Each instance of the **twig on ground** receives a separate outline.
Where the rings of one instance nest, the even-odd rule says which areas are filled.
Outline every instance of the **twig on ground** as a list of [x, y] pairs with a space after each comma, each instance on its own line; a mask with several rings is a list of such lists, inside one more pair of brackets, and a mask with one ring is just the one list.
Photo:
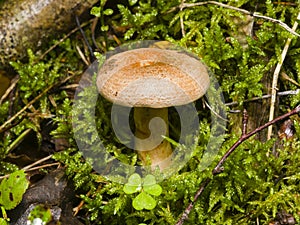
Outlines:
[[99, 19], [99, 17], [95, 17], [93, 20], [91, 28], [91, 33], [92, 41], [94, 45], [98, 51], [101, 51], [101, 49], [98, 44], [95, 37], [95, 32]]
[[43, 158], [27, 166], [22, 169], [25, 170], [25, 171], [35, 166], [36, 165], [37, 165], [52, 158], [53, 155], [49, 155], [49, 156]]
[[79, 46], [77, 45], [76, 44], [76, 49], [79, 55], [82, 60], [86, 65], [87, 66], [89, 66], [91, 64], [86, 58], [84, 54], [81, 50]]
[[54, 162], [56, 163], [51, 163], [42, 165], [35, 167], [30, 168], [25, 170], [25, 172], [27, 172], [41, 169], [54, 166], [59, 166], [62, 164], [58, 162]]
[[[185, 37], [185, 33], [184, 24], [183, 16], [181, 13], [180, 18], [180, 25], [181, 29], [182, 37]], [[185, 3], [184, 4], [185, 0], [182, 0], [180, 5], [179, 8], [180, 12], [182, 12], [182, 11], [184, 7], [183, 7]]]
[[[278, 63], [276, 67], [274, 72], [273, 77], [271, 92], [271, 100], [269, 117], [269, 121], [273, 120], [274, 116], [275, 107], [276, 99], [277, 87], [278, 77], [283, 63], [285, 58], [290, 44], [292, 39], [290, 38], [288, 38], [286, 42], [280, 58]], [[267, 138], [268, 140], [271, 138], [272, 134], [272, 130], [273, 126], [269, 126], [268, 129]], [[292, 29], [294, 31], [296, 30], [298, 26], [298, 22], [296, 20], [293, 26]], [[299, 11], [297, 18], [298, 21], [300, 18], [300, 13]]]
[[4, 100], [5, 99], [6, 99], [11, 92], [15, 87], [19, 80], [19, 76], [14, 77], [11, 81], [11, 84], [10, 85], [7, 89], [3, 95], [0, 100], [0, 106]]
[[[39, 61], [45, 57], [48, 53], [54, 49], [60, 44], [64, 41], [74, 33], [79, 30], [79, 27], [76, 27], [67, 34], [53, 45], [39, 57], [38, 58], [36, 61], [36, 62]], [[94, 20], [92, 19], [86, 22], [81, 24], [80, 28], [82, 28], [86, 26], [92, 22]]]
[[4, 131], [6, 126], [10, 124], [26, 110], [39, 99], [51, 89], [56, 85], [50, 85], [50, 86], [45, 89], [45, 90], [32, 100], [19, 111], [13, 116], [10, 118], [0, 126], [0, 133]]
[[6, 150], [7, 154], [8, 153], [10, 152], [18, 146], [31, 131], [33, 129], [29, 128], [27, 129], [17, 136], [17, 138], [10, 144]]
[[283, 71], [280, 73], [280, 77], [284, 80], [289, 82], [297, 86], [298, 87], [300, 87], [300, 84], [289, 76], [288, 74]]
[[[53, 155], [49, 155], [49, 156], [43, 158], [33, 163], [22, 168], [25, 172], [39, 169], [52, 166], [54, 165], [58, 165], [61, 163], [55, 163], [47, 164], [35, 167], [33, 167], [52, 158]], [[6, 174], [8, 175], [0, 176], [0, 180], [1, 180], [10, 176], [10, 174]]]
[[94, 54], [93, 50], [90, 44], [89, 43], [89, 42], [80, 24], [79, 17], [77, 16], [75, 16], [77, 26], [83, 38], [84, 42], [86, 45], [90, 54], [91, 58], [91, 59], [93, 62], [96, 58]]
[[216, 112], [209, 104], [206, 100], [203, 100], [204, 103], [207, 108], [215, 115], [219, 118], [223, 120], [224, 121], [229, 122], [229, 120], [225, 118], [221, 115]]
[[245, 108], [243, 112], [242, 128], [242, 135], [246, 135], [247, 133], [248, 117], [249, 119], [247, 111]]
[[[298, 113], [300, 113], [300, 106], [299, 104], [296, 108], [289, 112], [276, 118], [248, 133], [242, 134], [241, 136], [230, 148], [223, 156], [212, 171], [212, 175], [214, 176], [223, 172], [224, 171], [223, 164], [232, 153], [236, 150], [239, 145], [252, 136], [257, 133], [271, 125], [279, 121]], [[189, 214], [193, 208], [194, 204], [201, 195], [203, 192], [206, 186], [210, 183], [212, 179], [210, 178], [206, 178], [202, 183], [195, 195], [193, 199], [193, 200], [184, 211], [182, 215], [175, 225], [181, 225], [185, 222], [184, 221], [188, 219]], [[247, 121], [246, 116], [244, 119], [243, 125]]]
[[292, 34], [296, 36], [300, 37], [300, 34], [297, 33], [291, 28], [286, 24], [281, 21], [270, 17], [264, 16], [254, 12], [254, 13], [243, 9], [225, 4], [219, 2], [213, 1], [204, 1], [206, 2], [190, 3], [184, 3], [172, 8], [168, 11], [165, 13], [169, 13], [174, 11], [179, 8], [180, 9], [188, 8], [210, 4], [218, 5], [219, 6], [241, 12], [241, 13], [252, 16], [255, 18], [258, 18], [270, 21], [279, 25]]
[[48, 87], [41, 93], [32, 100], [19, 111], [5, 122], [0, 126], [0, 133], [1, 133], [5, 130], [6, 126], [8, 126], [10, 124], [26, 110], [33, 104], [38, 100], [51, 89], [56, 85], [54, 84]]
[[70, 76], [61, 81], [60, 81], [49, 86], [41, 93], [32, 100], [20, 110], [6, 121], [0, 126], [0, 133], [5, 132], [3, 131], [7, 130], [7, 126], [11, 126], [10, 125], [14, 120], [20, 116], [30, 107], [43, 96], [49, 91], [53, 88], [60, 85], [64, 83], [78, 74], [75, 73]]
[[[295, 95], [296, 95], [300, 93], [300, 89], [295, 89], [297, 90], [291, 90], [279, 92], [278, 91], [277, 96]], [[250, 102], [259, 100], [266, 99], [271, 97], [271, 94], [267, 94], [269, 95], [264, 95], [260, 97], [256, 97], [242, 101], [245, 102]], [[240, 104], [237, 102], [228, 102], [230, 103], [225, 103], [226, 106], [232, 106]]]

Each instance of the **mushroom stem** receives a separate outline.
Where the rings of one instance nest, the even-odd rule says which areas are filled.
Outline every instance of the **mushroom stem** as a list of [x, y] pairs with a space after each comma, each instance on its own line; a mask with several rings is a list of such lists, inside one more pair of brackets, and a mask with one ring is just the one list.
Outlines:
[[135, 148], [138, 152], [139, 157], [144, 165], [148, 165], [150, 164], [153, 169], [158, 165], [161, 171], [168, 166], [169, 166], [171, 162], [170, 157], [172, 153], [172, 149], [170, 143], [161, 136], [169, 136], [168, 115], [168, 108], [163, 108], [157, 109], [155, 108], [137, 107], [134, 110], [135, 134], [136, 137], [135, 142]]

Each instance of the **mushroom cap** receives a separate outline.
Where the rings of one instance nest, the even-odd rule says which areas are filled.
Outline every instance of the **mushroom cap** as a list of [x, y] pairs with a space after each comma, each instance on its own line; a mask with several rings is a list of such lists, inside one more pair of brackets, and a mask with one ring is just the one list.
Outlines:
[[161, 108], [173, 106], [185, 105], [198, 99], [204, 95], [208, 88], [210, 83], [207, 67], [200, 61], [184, 52], [179, 51], [154, 48], [140, 48], [119, 53], [114, 55], [107, 59], [99, 70], [97, 76], [97, 86], [100, 94], [108, 100], [114, 103], [125, 106], [134, 107], [140, 107]]

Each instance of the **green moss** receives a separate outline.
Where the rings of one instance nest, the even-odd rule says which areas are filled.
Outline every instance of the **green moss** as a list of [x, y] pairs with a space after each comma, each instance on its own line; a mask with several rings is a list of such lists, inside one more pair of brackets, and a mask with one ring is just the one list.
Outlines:
[[[0, 166], [1, 170], [0, 173], [6, 173], [9, 171], [13, 171], [17, 168], [12, 164], [1, 161], [15, 148], [16, 140], [25, 138], [29, 130], [33, 131], [38, 141], [37, 145], [40, 145], [42, 140], [42, 131], [41, 124], [51, 118], [55, 117], [55, 114], [59, 118], [66, 112], [66, 102], [67, 95], [65, 91], [55, 91], [55, 85], [59, 83], [69, 76], [68, 71], [72, 71], [76, 68], [79, 72], [81, 68], [78, 65], [78, 64], [74, 59], [75, 52], [69, 39], [58, 48], [56, 53], [51, 52], [51, 57], [40, 60], [38, 56], [35, 56], [31, 50], [28, 50], [29, 62], [11, 62], [11, 64], [14, 68], [19, 76], [19, 80], [17, 86], [16, 98], [12, 102], [7, 99], [0, 105], [1, 124], [7, 121], [8, 115], [12, 113], [9, 108], [13, 108], [13, 113], [19, 112], [24, 107], [26, 107], [29, 102], [35, 100], [31, 107], [31, 111], [26, 111], [14, 120], [11, 124], [17, 124], [7, 131], [0, 134], [0, 154], [1, 159]], [[38, 97], [47, 88], [52, 86], [51, 99], [49, 97], [50, 93], [45, 92], [43, 96]], [[73, 60], [65, 61], [65, 58], [69, 58]], [[33, 116], [29, 116], [31, 112]], [[54, 121], [60, 119], [55, 118]]]
[[[221, 86], [226, 101], [237, 101], [241, 107], [246, 99], [260, 96], [268, 92], [262, 81], [265, 77], [270, 77], [278, 61], [287, 38], [292, 36], [292, 41], [282, 68], [291, 78], [300, 83], [299, 40], [293, 36], [277, 24], [259, 19], [255, 19], [255, 37], [244, 37], [242, 42], [238, 35], [241, 31], [234, 19], [246, 19], [245, 15], [233, 10], [214, 5], [195, 6], [179, 10], [180, 1], [159, 0], [155, 1], [143, 0], [119, 4], [113, 12], [105, 7], [105, 1], [101, 2], [100, 7], [94, 9], [93, 14], [101, 18], [102, 32], [114, 26], [121, 27], [126, 30], [117, 37], [124, 43], [149, 39], [166, 40], [184, 47], [197, 55], [207, 64]], [[98, 164], [106, 167], [113, 157], [130, 165], [138, 163], [136, 154], [130, 151], [119, 142], [112, 131], [109, 110], [112, 105], [100, 97], [84, 98], [88, 96], [94, 96], [97, 91], [96, 86], [91, 86], [82, 92], [78, 104], [78, 109], [85, 111], [83, 115], [85, 123], [80, 123], [73, 129], [71, 118], [79, 112], [73, 111], [73, 102], [64, 91], [54, 91], [51, 95], [58, 106], [53, 106], [46, 95], [33, 105], [38, 111], [54, 115], [50, 120], [58, 127], [51, 133], [54, 138], [64, 138], [70, 143], [67, 149], [55, 154], [54, 158], [66, 165], [66, 173], [74, 181], [76, 190], [85, 203], [82, 212], [88, 218], [98, 224], [174, 224], [190, 202], [201, 183], [208, 178], [212, 178], [211, 171], [221, 157], [238, 138], [234, 133], [228, 130], [226, 138], [216, 158], [210, 166], [204, 170], [202, 158], [207, 144], [212, 133], [217, 134], [217, 128], [211, 128], [211, 117], [208, 111], [199, 111], [203, 108], [201, 100], [195, 104], [202, 119], [199, 124], [201, 131], [197, 137], [193, 137], [197, 142], [191, 159], [181, 170], [159, 184], [162, 188], [161, 195], [155, 196], [156, 206], [153, 210], [137, 210], [131, 205], [136, 195], [124, 194], [124, 185], [108, 180], [94, 171], [91, 164], [95, 162], [92, 157], [87, 159], [79, 152], [74, 137], [74, 132], [83, 132], [87, 135], [80, 138], [81, 142], [93, 147], [92, 152], [98, 153], [102, 146], [98, 145], [96, 139], [100, 137], [104, 144], [107, 154], [100, 158]], [[263, 143], [254, 139], [247, 140], [231, 155], [224, 165], [225, 171], [214, 178], [194, 207], [185, 224], [258, 224], [267, 224], [282, 210], [292, 214], [298, 223], [300, 210], [299, 191], [300, 145], [299, 138], [300, 130], [299, 119], [295, 117], [294, 122], [297, 135], [292, 141], [282, 140], [278, 148], [278, 157], [271, 154], [276, 139]], [[11, 63], [20, 75], [18, 90], [21, 104], [16, 108], [20, 109], [47, 87], [68, 76], [67, 71], [80, 71], [72, 41], [66, 40], [57, 51], [51, 52], [45, 60], [35, 62], [37, 58], [29, 51], [29, 63]], [[265, 1], [256, 6], [251, 0], [238, 1], [230, 0], [224, 3], [275, 18], [292, 26], [299, 11], [299, 7]], [[40, 122], [26, 118], [12, 129], [9, 135], [1, 134], [0, 149], [0, 158], [4, 159], [12, 142], [28, 128], [32, 128], [39, 138]], [[280, 100], [280, 113], [285, 112], [299, 104], [300, 94]], [[9, 102], [5, 101], [0, 107], [0, 122], [5, 122], [9, 109]], [[280, 83], [280, 90], [296, 90], [295, 84], [284, 81]], [[102, 49], [110, 49], [116, 46], [109, 36], [100, 37], [107, 45]], [[1, 173], [16, 170], [14, 165], [1, 162]], [[97, 120], [89, 112], [95, 105], [96, 100]], [[216, 145], [223, 141], [223, 137], [214, 140]], [[218, 90], [211, 90], [213, 94], [218, 94]], [[176, 130], [172, 135], [176, 141]], [[126, 182], [122, 177], [119, 182]], [[90, 124], [96, 124], [96, 129]]]

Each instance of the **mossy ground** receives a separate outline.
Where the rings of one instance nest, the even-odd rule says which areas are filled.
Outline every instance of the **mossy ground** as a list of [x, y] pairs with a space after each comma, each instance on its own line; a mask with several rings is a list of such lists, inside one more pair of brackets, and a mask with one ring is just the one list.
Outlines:
[[[124, 194], [123, 185], [100, 177], [84, 159], [78, 150], [74, 138], [71, 118], [74, 90], [70, 85], [76, 84], [86, 67], [81, 60], [75, 46], [86, 47], [75, 34], [61, 44], [41, 60], [29, 51], [29, 63], [12, 62], [12, 64], [20, 77], [13, 102], [6, 100], [0, 105], [0, 124], [5, 123], [8, 117], [19, 111], [48, 87], [53, 86], [50, 90], [34, 102], [27, 110], [14, 120], [13, 127], [0, 134], [1, 139], [0, 144], [1, 173], [6, 174], [17, 170], [21, 162], [12, 162], [12, 155], [29, 154], [32, 161], [50, 153], [54, 154], [54, 159], [62, 163], [66, 168], [66, 173], [74, 182], [78, 196], [85, 202], [79, 213], [87, 224], [175, 224], [203, 181], [210, 176], [217, 161], [239, 137], [240, 126], [230, 115], [225, 139], [214, 162], [205, 171], [201, 170], [202, 143], [207, 143], [211, 132], [209, 110], [203, 113], [200, 127], [204, 132], [199, 134], [199, 146], [195, 148], [193, 156], [182, 170], [160, 183], [163, 193], [156, 198], [157, 206], [152, 210], [135, 210], [132, 205], [133, 195]], [[273, 75], [276, 64], [280, 61], [281, 53], [287, 38], [292, 38], [282, 70], [292, 79], [300, 84], [300, 40], [274, 22], [254, 18], [251, 33], [243, 34], [240, 23], [248, 18], [243, 14], [234, 10], [211, 4], [187, 7], [180, 10], [180, 0], [142, 0], [110, 5], [110, 2], [101, 1], [100, 7], [94, 9], [94, 14], [100, 17], [97, 35], [98, 51], [100, 55], [122, 43], [127, 43], [137, 40], [165, 40], [188, 49], [206, 63], [220, 84], [226, 102], [236, 101], [237, 105], [226, 109], [236, 111], [252, 105], [244, 100], [270, 93], [266, 80]], [[224, 165], [224, 172], [215, 177], [195, 204], [186, 224], [269, 224], [280, 219], [278, 215], [289, 214], [300, 224], [300, 176], [300, 124], [298, 116], [292, 117], [294, 134], [291, 140], [281, 139], [275, 134], [273, 139], [265, 141], [254, 138], [244, 142], [228, 159]], [[267, 1], [258, 3], [249, 0], [237, 1], [230, 0], [222, 3], [278, 19], [292, 27], [300, 9], [296, 1], [287, 3]], [[99, 118], [97, 125], [101, 137], [106, 140], [107, 150], [128, 163], [136, 163], [136, 154], [130, 153], [112, 136], [107, 114], [103, 110], [109, 103], [99, 100]], [[277, 115], [290, 111], [300, 102], [300, 94], [277, 98]], [[28, 128], [36, 143], [35, 148], [30, 150], [38, 153], [24, 153], [23, 136], [25, 140]], [[278, 85], [279, 91], [289, 91], [299, 88], [296, 84], [282, 78]], [[57, 140], [64, 141], [64, 147], [57, 149]], [[90, 30], [86, 29], [86, 33], [92, 43]], [[195, 104], [203, 108], [201, 100]], [[48, 149], [45, 154], [45, 147], [48, 142]], [[83, 107], [89, 107], [87, 101]], [[88, 89], [84, 94], [89, 96]], [[89, 58], [87, 51], [83, 51]]]

